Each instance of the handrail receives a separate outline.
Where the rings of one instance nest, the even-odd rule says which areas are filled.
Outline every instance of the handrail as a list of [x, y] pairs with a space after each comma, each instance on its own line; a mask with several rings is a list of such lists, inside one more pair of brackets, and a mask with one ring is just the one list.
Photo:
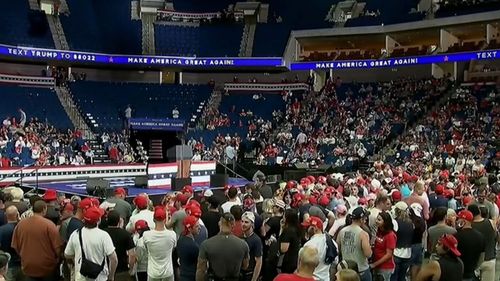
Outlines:
[[3, 179], [0, 179], [0, 183], [1, 182], [15, 175], [20, 172], [21, 172], [20, 177], [15, 180], [14, 183], [17, 183], [19, 180], [20, 182], [21, 187], [23, 185], [22, 181], [26, 174], [23, 174], [22, 171], [27, 168], [34, 167], [36, 167], [29, 174], [35, 173], [35, 178], [36, 176], [35, 183], [35, 188], [37, 191], [38, 187], [38, 172], [40, 168], [43, 168], [43, 166], [35, 166], [34, 162], [33, 164], [32, 164], [25, 166], [24, 166], [10, 174], [6, 175]]

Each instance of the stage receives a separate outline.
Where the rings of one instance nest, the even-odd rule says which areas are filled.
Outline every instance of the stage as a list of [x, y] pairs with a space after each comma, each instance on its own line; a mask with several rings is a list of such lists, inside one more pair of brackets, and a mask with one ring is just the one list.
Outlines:
[[[86, 180], [78, 180], [68, 181], [60, 180], [62, 181], [40, 182], [38, 186], [40, 190], [54, 189], [65, 194], [69, 195], [88, 196], [86, 190]], [[120, 187], [124, 187], [128, 189], [128, 197], [134, 197], [141, 193], [146, 193], [151, 196], [165, 195], [173, 191], [170, 189], [149, 189], [135, 186], [134, 179], [133, 177], [122, 177], [118, 178], [105, 178], [110, 181], [110, 187], [116, 188]], [[240, 187], [252, 182], [245, 179], [237, 178], [228, 178], [228, 184]], [[194, 184], [193, 188], [196, 192], [210, 188], [210, 185], [204, 185]], [[29, 184], [24, 186], [34, 189], [37, 187], [33, 185]]]

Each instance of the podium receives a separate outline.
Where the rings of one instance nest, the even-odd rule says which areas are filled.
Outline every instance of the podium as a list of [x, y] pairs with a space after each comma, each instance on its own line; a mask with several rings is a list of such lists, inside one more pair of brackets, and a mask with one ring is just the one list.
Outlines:
[[191, 147], [187, 145], [177, 145], [172, 147], [167, 150], [167, 158], [168, 162], [173, 163], [171, 162], [176, 162], [178, 167], [176, 178], [172, 180], [182, 180], [185, 184], [185, 179], [190, 178], [191, 162], [193, 155]]

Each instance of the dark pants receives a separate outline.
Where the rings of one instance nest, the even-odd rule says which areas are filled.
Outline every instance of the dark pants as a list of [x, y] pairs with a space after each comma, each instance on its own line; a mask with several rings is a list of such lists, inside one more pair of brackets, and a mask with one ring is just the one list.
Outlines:
[[116, 272], [115, 275], [115, 280], [126, 281], [130, 281], [134, 280], [132, 276], [129, 275], [128, 271], [124, 271], [120, 272]]
[[59, 273], [57, 272], [54, 273], [48, 276], [42, 277], [33, 277], [27, 276], [25, 277], [25, 281], [57, 281], [61, 278]]
[[395, 267], [394, 272], [391, 276], [391, 281], [405, 281], [406, 279], [406, 275], [410, 266], [411, 258], [405, 259], [397, 257], [394, 257]]
[[137, 281], [147, 281], [148, 277], [147, 274], [147, 272], [137, 272]]

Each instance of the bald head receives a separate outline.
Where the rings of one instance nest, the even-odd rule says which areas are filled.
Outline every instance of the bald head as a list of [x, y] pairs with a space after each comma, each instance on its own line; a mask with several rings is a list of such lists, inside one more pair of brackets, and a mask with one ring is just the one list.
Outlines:
[[12, 205], [7, 208], [6, 207], [5, 214], [8, 222], [16, 222], [18, 221], [19, 215], [17, 207], [13, 205]]

